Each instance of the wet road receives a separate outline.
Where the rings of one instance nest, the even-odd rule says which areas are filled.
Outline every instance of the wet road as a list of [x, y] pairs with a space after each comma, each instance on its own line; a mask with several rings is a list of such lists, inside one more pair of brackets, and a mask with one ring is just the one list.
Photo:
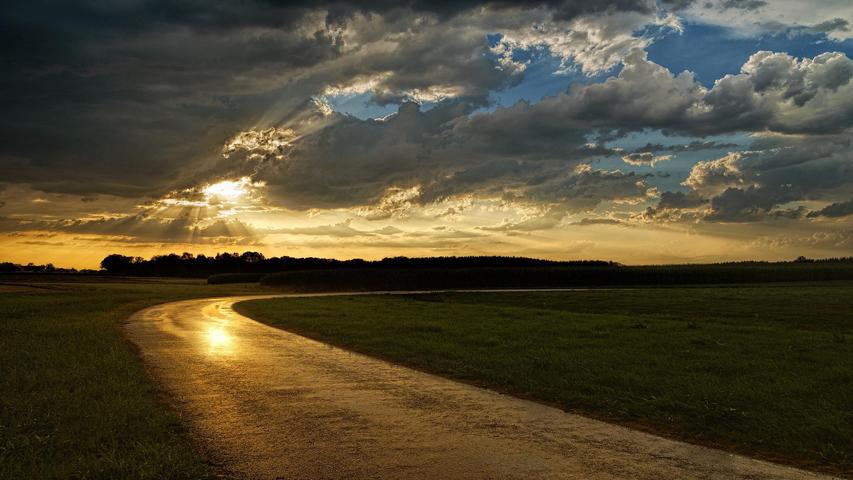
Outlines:
[[236, 478], [328, 479], [347, 478], [436, 478], [701, 479], [814, 479], [826, 477], [666, 439], [571, 414], [549, 407], [433, 376], [343, 350], [264, 325], [233, 312], [234, 302], [258, 297], [231, 297], [177, 302], [153, 307], [134, 314], [125, 326], [128, 336], [138, 347], [152, 375], [172, 394], [179, 412], [215, 462]]

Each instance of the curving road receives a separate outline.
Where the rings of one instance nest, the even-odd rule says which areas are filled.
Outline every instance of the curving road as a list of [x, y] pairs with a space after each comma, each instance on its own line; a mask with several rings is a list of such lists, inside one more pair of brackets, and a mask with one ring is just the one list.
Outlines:
[[134, 314], [125, 326], [129, 338], [137, 345], [153, 376], [174, 396], [178, 410], [216, 463], [235, 478], [329, 479], [346, 478], [442, 478], [693, 479], [815, 479], [827, 477], [666, 439], [567, 413], [554, 408], [448, 380], [333, 347], [255, 322], [231, 310], [234, 303], [267, 295], [196, 300], [159, 305]]

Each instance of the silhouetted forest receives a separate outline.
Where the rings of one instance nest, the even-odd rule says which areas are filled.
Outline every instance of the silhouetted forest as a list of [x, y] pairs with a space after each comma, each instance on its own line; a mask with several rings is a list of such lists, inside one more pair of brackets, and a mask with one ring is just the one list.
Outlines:
[[266, 257], [259, 252], [221, 253], [214, 256], [194, 255], [187, 253], [155, 256], [148, 260], [115, 254], [107, 256], [100, 265], [111, 275], [207, 277], [209, 283], [258, 283], [290, 290], [385, 290], [451, 288], [571, 287], [584, 286], [694, 284], [842, 280], [853, 280], [853, 258], [842, 258], [813, 260], [802, 257], [789, 262], [738, 262], [698, 265], [624, 266], [615, 262], [595, 260], [577, 261], [557, 261], [520, 257], [478, 256], [466, 257], [432, 257], [418, 258], [394, 257], [371, 261], [359, 259], [341, 260], [320, 258]]
[[605, 267], [618, 266], [615, 262], [593, 260], [571, 261], [556, 261], [519, 257], [479, 256], [461, 257], [427, 257], [421, 258], [393, 257], [372, 261], [359, 259], [343, 260], [321, 258], [267, 257], [258, 252], [246, 252], [242, 253], [221, 253], [214, 256], [194, 255], [189, 253], [162, 255], [155, 256], [148, 260], [142, 258], [112, 254], [102, 260], [101, 267], [109, 273], [128, 275], [144, 275], [196, 277], [206, 277], [217, 274], [267, 274], [280, 272], [312, 270], [419, 269], [566, 267], [586, 266]]
[[194, 255], [190, 253], [159, 255], [147, 259], [117, 254], [106, 256], [101, 263], [101, 271], [65, 269], [51, 265], [19, 264], [0, 262], [0, 275], [34, 274], [44, 276], [66, 273], [76, 276], [91, 275], [115, 275], [117, 280], [129, 277], [178, 277], [207, 278], [208, 283], [256, 283], [282, 289], [308, 291], [335, 290], [380, 290], [553, 287], [750, 283], [767, 282], [853, 280], [853, 257], [821, 259], [798, 258], [792, 261], [776, 262], [751, 261], [705, 264], [627, 266], [615, 262], [595, 260], [559, 261], [520, 257], [485, 256], [408, 258], [393, 257], [372, 261], [359, 259], [341, 260], [320, 258], [266, 257], [261, 252], [221, 253], [214, 256]]
[[0, 273], [15, 273], [19, 272], [30, 273], [75, 273], [79, 271], [73, 268], [56, 268], [52, 263], [44, 264], [39, 264], [29, 263], [25, 265], [12, 263], [13, 262], [0, 262]]

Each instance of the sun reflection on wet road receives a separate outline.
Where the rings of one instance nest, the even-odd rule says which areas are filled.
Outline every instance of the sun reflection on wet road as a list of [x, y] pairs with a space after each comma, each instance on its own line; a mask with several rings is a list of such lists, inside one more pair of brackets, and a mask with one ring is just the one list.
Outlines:
[[233, 319], [234, 312], [229, 308], [223, 308], [221, 305], [215, 304], [202, 309], [202, 313], [203, 321], [206, 326], [203, 331], [204, 339], [203, 345], [207, 347], [208, 354], [220, 356], [225, 355], [233, 355], [235, 352], [234, 346], [235, 342], [235, 338], [229, 326]]
[[223, 327], [215, 326], [210, 328], [207, 332], [207, 336], [209, 345], [214, 348], [222, 348], [230, 346], [232, 342], [232, 338], [228, 334]]

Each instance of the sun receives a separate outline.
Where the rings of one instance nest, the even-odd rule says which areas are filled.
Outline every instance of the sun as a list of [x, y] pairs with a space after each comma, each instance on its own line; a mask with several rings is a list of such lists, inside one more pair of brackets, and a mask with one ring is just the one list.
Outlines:
[[226, 180], [207, 185], [202, 190], [207, 200], [216, 200], [228, 202], [235, 202], [245, 197], [248, 192], [247, 188], [250, 183], [249, 179], [245, 177], [238, 180]]

